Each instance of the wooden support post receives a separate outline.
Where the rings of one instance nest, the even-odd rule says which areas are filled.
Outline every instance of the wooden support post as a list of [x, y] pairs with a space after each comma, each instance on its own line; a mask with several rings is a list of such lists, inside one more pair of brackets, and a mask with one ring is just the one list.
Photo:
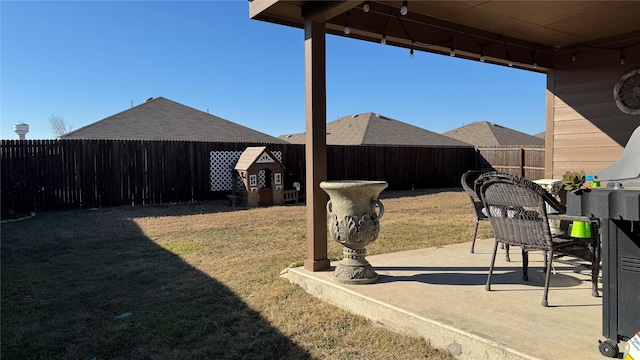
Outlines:
[[319, 186], [320, 182], [327, 179], [326, 119], [326, 95], [325, 24], [321, 22], [305, 19], [305, 70], [306, 92], [306, 145], [305, 149], [306, 163], [306, 208], [307, 230], [307, 256], [304, 262], [304, 269], [311, 271], [329, 270], [330, 264], [327, 254], [327, 223], [326, 208], [327, 196]]

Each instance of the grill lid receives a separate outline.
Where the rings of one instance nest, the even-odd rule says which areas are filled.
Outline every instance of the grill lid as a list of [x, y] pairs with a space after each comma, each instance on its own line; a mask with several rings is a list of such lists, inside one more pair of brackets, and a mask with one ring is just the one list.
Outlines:
[[605, 181], [616, 180], [620, 182], [624, 185], [630, 185], [635, 186], [640, 185], [640, 125], [633, 132], [619, 159], [614, 163], [600, 171], [595, 177], [598, 181]]

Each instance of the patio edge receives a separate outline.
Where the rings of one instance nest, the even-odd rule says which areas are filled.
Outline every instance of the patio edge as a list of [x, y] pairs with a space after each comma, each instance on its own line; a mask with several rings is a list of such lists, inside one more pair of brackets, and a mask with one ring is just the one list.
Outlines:
[[320, 278], [318, 274], [325, 274], [328, 272], [312, 273], [307, 271], [300, 267], [288, 269], [282, 276], [288, 279], [290, 283], [296, 284], [308, 293], [354, 314], [362, 316], [394, 331], [407, 335], [421, 337], [431, 346], [448, 351], [451, 355], [458, 359], [465, 360], [485, 359], [490, 360], [496, 359], [515, 360], [540, 360], [539, 358], [528, 355], [491, 340], [425, 317], [379, 301], [353, 291], [341, 284]]

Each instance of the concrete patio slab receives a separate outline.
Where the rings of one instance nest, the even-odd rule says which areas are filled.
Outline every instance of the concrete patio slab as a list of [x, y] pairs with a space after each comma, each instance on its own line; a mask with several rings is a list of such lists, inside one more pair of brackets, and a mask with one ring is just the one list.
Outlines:
[[602, 298], [591, 297], [590, 279], [587, 272], [575, 273], [570, 267], [560, 264], [556, 265], [549, 292], [549, 308], [541, 306], [544, 281], [542, 252], [530, 253], [529, 282], [522, 282], [520, 248], [511, 249], [511, 263], [504, 260], [504, 250], [499, 250], [491, 291], [485, 291], [485, 286], [494, 240], [477, 240], [475, 253], [471, 255], [469, 243], [379, 255], [366, 257], [381, 277], [377, 283], [365, 285], [344, 285], [331, 279], [334, 263], [331, 270], [313, 273], [300, 268], [291, 268], [283, 276], [315, 296], [398, 332], [422, 337], [434, 347], [448, 350], [451, 354], [460, 359], [606, 359], [598, 351], [598, 340], [602, 340]]

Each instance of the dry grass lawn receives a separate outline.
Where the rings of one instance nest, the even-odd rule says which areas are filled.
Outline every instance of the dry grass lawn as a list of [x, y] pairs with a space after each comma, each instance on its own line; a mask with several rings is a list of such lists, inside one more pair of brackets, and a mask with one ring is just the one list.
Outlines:
[[[305, 256], [305, 206], [283, 206], [249, 209], [231, 209], [222, 200], [202, 203], [139, 207], [126, 207], [39, 214], [32, 219], [2, 224], [1, 271], [1, 358], [6, 359], [213, 359], [450, 359], [446, 351], [433, 350], [421, 339], [399, 335], [312, 297], [298, 287], [279, 277], [280, 271], [293, 263], [301, 264]], [[469, 241], [473, 233], [473, 210], [465, 193], [456, 188], [400, 193], [383, 192], [382, 201], [386, 210], [378, 240], [368, 248], [370, 254], [400, 251]], [[340, 258], [341, 248], [329, 239], [329, 258]], [[489, 224], [481, 224], [479, 237], [490, 237]]]

